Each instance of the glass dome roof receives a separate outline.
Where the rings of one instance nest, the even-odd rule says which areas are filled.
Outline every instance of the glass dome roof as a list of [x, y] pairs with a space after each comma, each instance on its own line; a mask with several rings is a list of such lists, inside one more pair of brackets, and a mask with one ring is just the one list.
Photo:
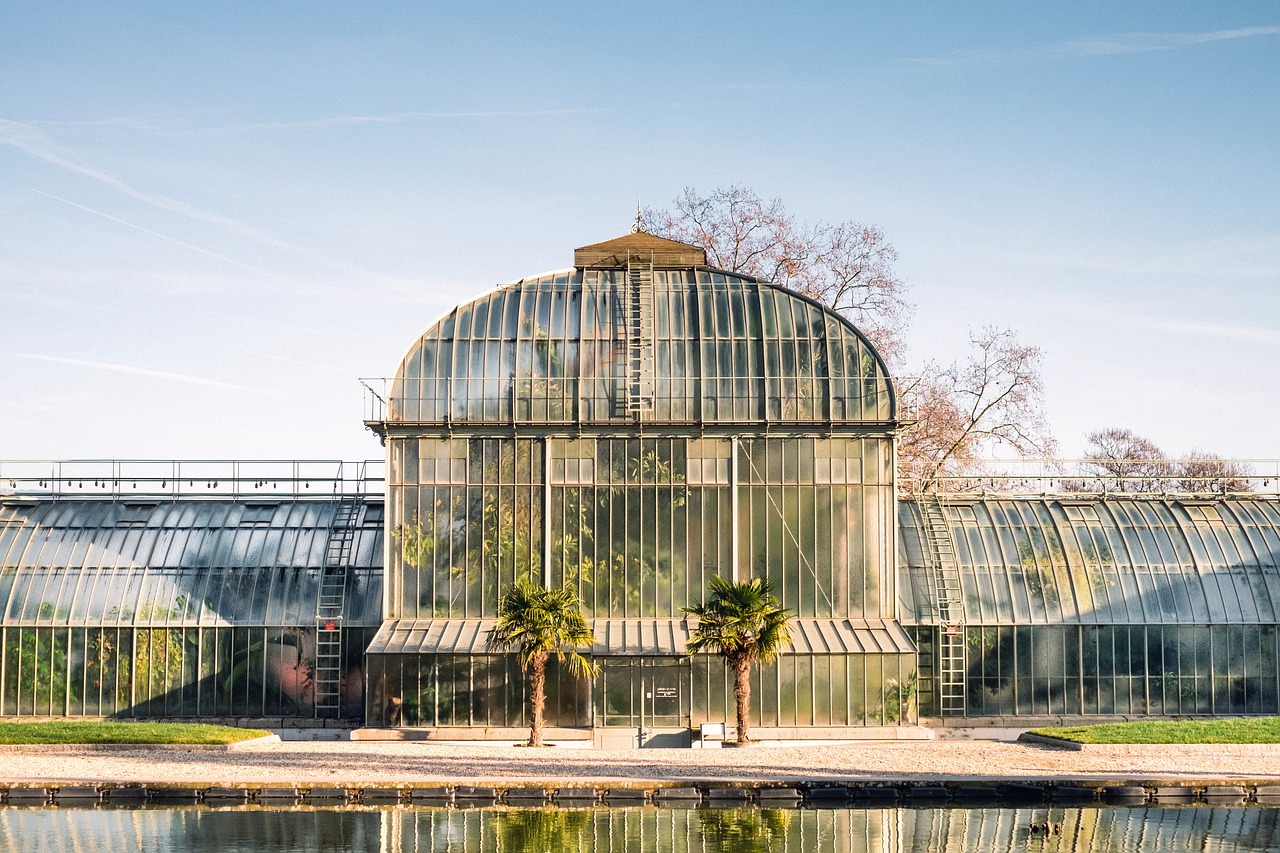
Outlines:
[[809, 299], [779, 286], [702, 266], [664, 268], [634, 261], [609, 268], [582, 266], [503, 285], [446, 313], [409, 349], [392, 383], [387, 420], [405, 423], [474, 423], [526, 425], [641, 423], [661, 424], [886, 423], [896, 420], [894, 389], [883, 361], [865, 337], [840, 316]]

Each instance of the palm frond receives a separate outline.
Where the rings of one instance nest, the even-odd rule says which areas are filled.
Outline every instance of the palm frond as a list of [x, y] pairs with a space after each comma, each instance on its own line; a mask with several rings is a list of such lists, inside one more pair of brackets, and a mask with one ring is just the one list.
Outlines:
[[706, 652], [734, 659], [744, 657], [748, 660], [770, 661], [791, 643], [789, 611], [781, 607], [768, 582], [760, 577], [736, 583], [716, 575], [708, 581], [710, 596], [706, 601], [681, 610], [699, 620], [686, 646], [689, 654]]
[[581, 606], [576, 591], [570, 587], [559, 589], [546, 589], [524, 577], [508, 588], [500, 600], [496, 622], [487, 635], [488, 644], [494, 651], [514, 651], [523, 670], [538, 656], [553, 655], [569, 666], [571, 672], [581, 678], [595, 674], [596, 666], [578, 652], [579, 647], [594, 644], [594, 636], [581, 612]]

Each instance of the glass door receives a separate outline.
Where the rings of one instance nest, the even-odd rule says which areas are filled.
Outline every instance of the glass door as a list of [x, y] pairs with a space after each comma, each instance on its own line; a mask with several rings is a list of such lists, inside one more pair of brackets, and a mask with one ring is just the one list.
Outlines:
[[686, 728], [690, 725], [691, 705], [690, 697], [691, 679], [691, 664], [688, 658], [611, 658], [602, 660], [602, 675], [597, 681], [596, 724], [608, 727], [633, 727], [641, 731], [656, 729]]
[[663, 728], [688, 727], [690, 720], [688, 694], [690, 667], [688, 661], [656, 659], [648, 662], [641, 669], [642, 692], [640, 726], [647, 728]]

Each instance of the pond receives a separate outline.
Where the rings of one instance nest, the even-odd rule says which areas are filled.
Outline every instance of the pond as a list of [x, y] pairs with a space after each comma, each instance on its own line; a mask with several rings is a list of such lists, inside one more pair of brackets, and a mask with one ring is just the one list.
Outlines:
[[313, 808], [274, 809], [249, 806], [230, 809], [191, 808], [0, 808], [0, 850], [27, 853], [61, 853], [65, 851], [175, 853], [289, 853], [308, 851], [405, 853], [514, 851], [599, 853], [794, 851], [800, 853], [975, 851], [1069, 853], [1143, 851], [1280, 851], [1280, 809], [1260, 807], [1025, 808], [731, 809], [586, 808], [579, 809]]

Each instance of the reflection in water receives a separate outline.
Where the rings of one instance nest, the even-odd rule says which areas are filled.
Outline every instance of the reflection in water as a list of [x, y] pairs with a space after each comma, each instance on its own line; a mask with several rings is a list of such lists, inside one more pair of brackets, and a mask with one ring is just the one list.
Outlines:
[[[503, 812], [500, 820], [491, 823], [496, 835], [496, 849], [507, 851], [588, 851], [592, 850], [591, 812], [580, 810], [523, 809]], [[406, 839], [402, 821], [395, 821], [401, 824], [392, 836], [417, 844], [418, 838]], [[431, 847], [430, 849], [454, 849], [449, 847]]]
[[[143, 850], [153, 853], [283, 853], [310, 851], [405, 853], [625, 853], [793, 851], [797, 853], [931, 853], [937, 851], [1068, 853], [1178, 853], [1190, 849], [1209, 853], [1257, 853], [1280, 850], [1280, 809], [1250, 807], [949, 809], [842, 809], [816, 810], [716, 809], [489, 809], [455, 810], [407, 808], [266, 810], [248, 807], [231, 811], [201, 808], [95, 809], [38, 809], [0, 808], [0, 851], [118, 853]], [[1061, 823], [1061, 834], [1033, 834], [1031, 825]]]
[[698, 835], [703, 841], [703, 847], [709, 850], [719, 850], [736, 853], [764, 853], [780, 848], [795, 812], [786, 810], [720, 809], [707, 809], [696, 812], [699, 819]]

